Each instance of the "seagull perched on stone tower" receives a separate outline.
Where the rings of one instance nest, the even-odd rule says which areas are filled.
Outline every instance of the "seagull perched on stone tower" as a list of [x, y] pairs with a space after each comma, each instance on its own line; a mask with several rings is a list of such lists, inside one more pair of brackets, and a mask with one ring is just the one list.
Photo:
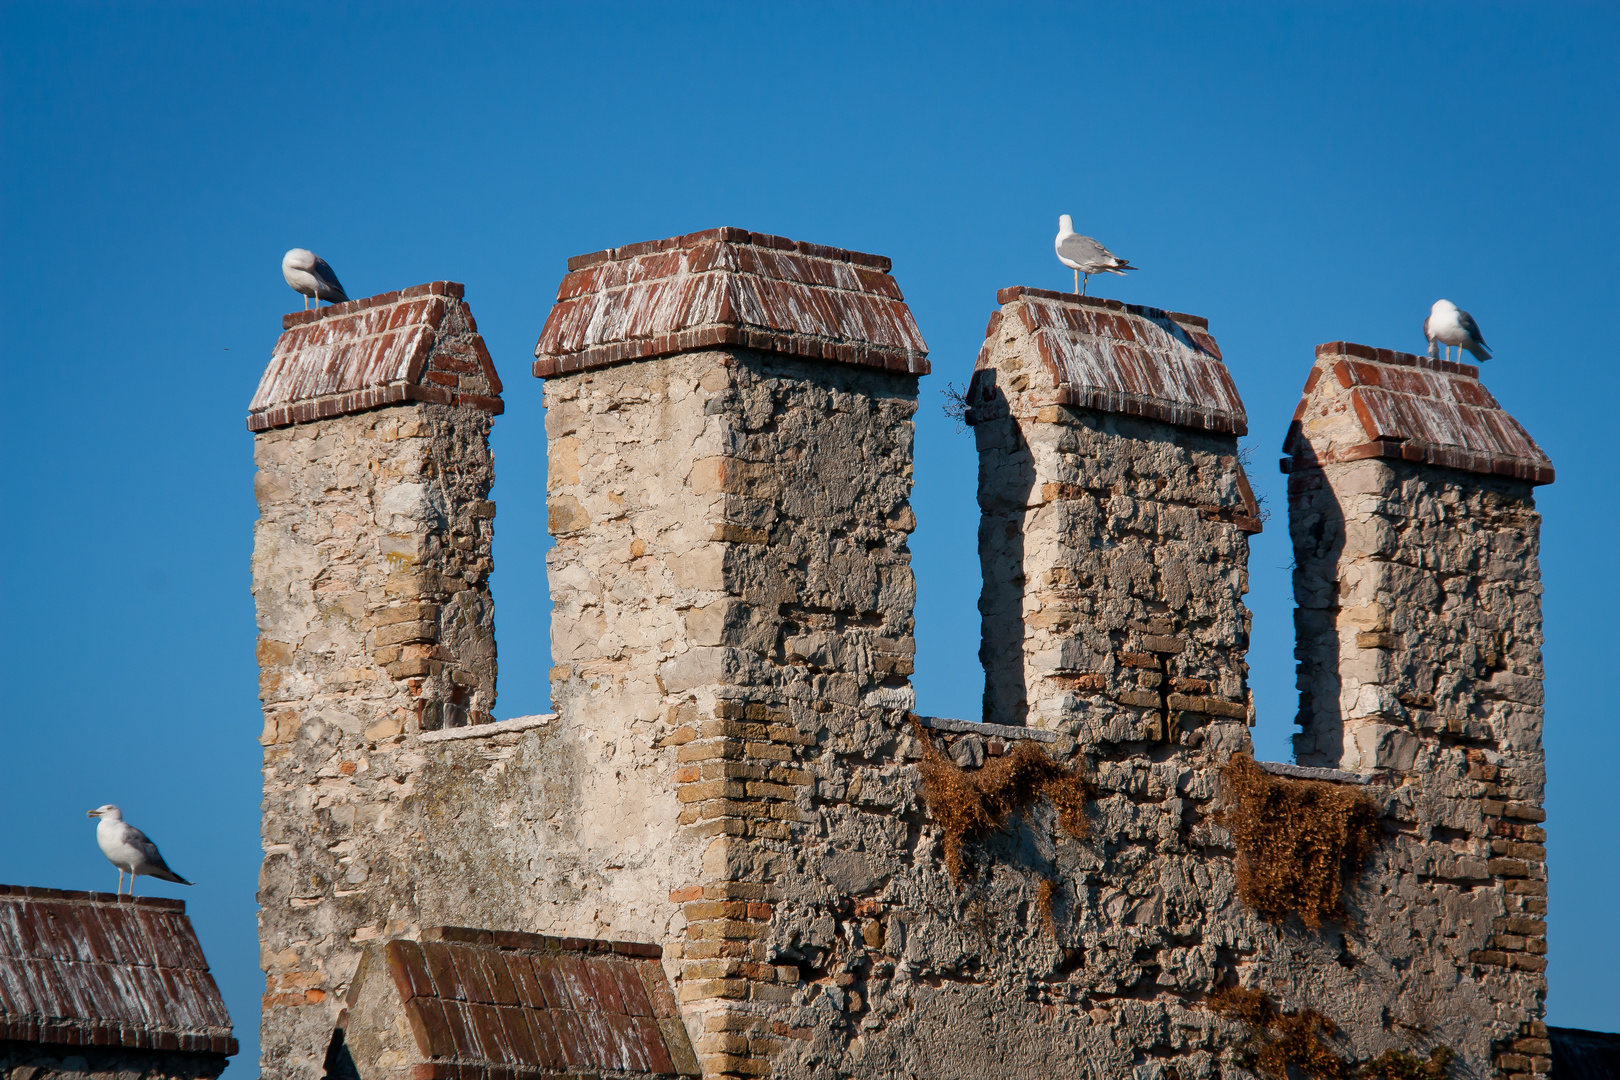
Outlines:
[[1460, 362], [1461, 350], [1466, 349], [1482, 362], [1493, 357], [1483, 338], [1477, 323], [1469, 313], [1461, 310], [1449, 300], [1441, 299], [1434, 303], [1424, 325], [1425, 336], [1428, 340], [1428, 356], [1438, 358], [1438, 344], [1448, 346], [1446, 359], [1450, 360], [1450, 346], [1458, 347], [1457, 357]]
[[1092, 274], [1104, 272], [1123, 275], [1126, 270], [1138, 269], [1124, 259], [1120, 259], [1095, 239], [1075, 233], [1070, 215], [1062, 214], [1059, 220], [1059, 230], [1055, 240], [1055, 251], [1060, 262], [1075, 271], [1076, 292], [1085, 295], [1080, 279], [1081, 273], [1086, 276], [1086, 287]]
[[100, 818], [96, 832], [97, 843], [103, 853], [119, 870], [118, 892], [122, 894], [124, 872], [130, 873], [130, 896], [134, 896], [134, 879], [138, 873], [181, 884], [192, 885], [169, 868], [156, 846], [144, 833], [123, 821], [120, 808], [112, 803], [87, 811], [87, 816]]
[[284, 278], [289, 286], [306, 297], [305, 309], [308, 310], [308, 298], [314, 297], [317, 309], [322, 299], [334, 303], [343, 302], [349, 299], [330, 266], [322, 259], [307, 249], [293, 248], [284, 255], [282, 266]]

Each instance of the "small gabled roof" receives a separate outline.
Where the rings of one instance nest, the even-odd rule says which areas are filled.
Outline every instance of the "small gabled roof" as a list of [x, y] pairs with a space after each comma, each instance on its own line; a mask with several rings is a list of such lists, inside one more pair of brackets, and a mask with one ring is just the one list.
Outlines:
[[988, 365], [994, 339], [1006, 318], [1016, 317], [1033, 341], [1057, 394], [1052, 403], [1139, 416], [1199, 430], [1240, 435], [1247, 433], [1245, 409], [1205, 318], [1133, 304], [1025, 287], [1011, 287], [997, 292], [1002, 309], [992, 314], [978, 368]]
[[499, 378], [465, 300], [462, 284], [441, 281], [283, 316], [283, 331], [250, 405], [247, 427], [254, 432], [365, 410], [408, 400], [472, 406], [499, 415], [504, 409]]
[[1340, 341], [1320, 345], [1284, 445], [1284, 472], [1314, 467], [1320, 464], [1371, 458], [1399, 459], [1546, 484], [1554, 482], [1553, 464], [1523, 426], [1506, 412], [1480, 381], [1478, 366]]
[[[415, 1080], [466, 1080], [470, 1077], [538, 1078], [566, 1073], [627, 1077], [695, 1077], [700, 1071], [655, 945], [450, 927], [424, 929], [418, 941], [397, 939], [373, 947], [365, 954], [348, 996], [344, 1040], [362, 1075], [369, 1075], [366, 1065], [388, 1049], [412, 1059]], [[413, 1037], [410, 1047], [394, 1044], [401, 1011]]]
[[118, 897], [111, 894], [0, 885], [0, 1040], [63, 1045], [117, 1047], [232, 1055], [238, 1051], [228, 1014], [181, 901], [174, 899]]
[[719, 228], [573, 257], [536, 346], [535, 376], [543, 378], [696, 349], [731, 346], [921, 375], [929, 373], [926, 345], [884, 257], [732, 228]]

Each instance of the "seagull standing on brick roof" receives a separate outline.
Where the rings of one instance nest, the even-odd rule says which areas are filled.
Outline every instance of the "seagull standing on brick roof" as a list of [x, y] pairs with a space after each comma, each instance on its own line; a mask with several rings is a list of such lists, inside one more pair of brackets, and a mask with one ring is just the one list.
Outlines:
[[1075, 233], [1071, 215], [1060, 215], [1058, 233], [1055, 240], [1055, 251], [1060, 262], [1075, 271], [1075, 292], [1085, 296], [1085, 288], [1080, 281], [1080, 274], [1086, 275], [1086, 287], [1092, 274], [1104, 272], [1121, 275], [1127, 270], [1137, 269], [1125, 259], [1120, 259], [1095, 239]]
[[1448, 347], [1446, 359], [1450, 359], [1450, 346], [1458, 347], [1457, 358], [1460, 362], [1462, 349], [1466, 349], [1481, 361], [1490, 359], [1492, 354], [1484, 341], [1478, 325], [1471, 315], [1444, 298], [1434, 303], [1424, 325], [1425, 336], [1428, 340], [1428, 356], [1438, 359], [1438, 345], [1443, 344]]
[[124, 872], [130, 873], [130, 894], [133, 898], [135, 875], [142, 874], [181, 884], [192, 885], [169, 868], [156, 846], [144, 833], [123, 821], [120, 808], [112, 803], [87, 811], [87, 816], [100, 818], [96, 832], [97, 843], [103, 853], [119, 870], [118, 893], [122, 894]]
[[343, 302], [349, 299], [330, 266], [322, 259], [307, 249], [293, 248], [284, 255], [282, 266], [284, 278], [289, 286], [306, 297], [305, 308], [309, 309], [308, 299], [314, 297], [317, 309], [322, 299], [332, 303]]

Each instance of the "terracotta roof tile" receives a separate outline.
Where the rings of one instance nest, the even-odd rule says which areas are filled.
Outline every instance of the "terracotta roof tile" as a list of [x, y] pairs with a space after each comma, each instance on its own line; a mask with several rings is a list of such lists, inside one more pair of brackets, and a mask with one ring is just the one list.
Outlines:
[[228, 1014], [180, 901], [0, 885], [0, 1039], [76, 1045], [179, 1048], [226, 1054], [238, 1052]]
[[[668, 1026], [654, 1004], [655, 998], [673, 1000], [656, 946], [437, 926], [424, 931], [419, 942], [397, 939], [373, 948], [362, 965], [348, 996], [351, 1012], [361, 997], [385, 988], [406, 1018], [421, 1063], [412, 1075], [449, 1078], [476, 1073], [535, 1079], [548, 1070], [672, 1077], [699, 1074], [695, 1056], [680, 1021]], [[373, 984], [386, 971], [386, 988]], [[355, 1031], [346, 1040], [356, 1045]]]
[[249, 408], [248, 428], [257, 431], [359, 411], [408, 400], [468, 405], [498, 414], [503, 411], [500, 380], [457, 282], [436, 282], [283, 317], [283, 331]]
[[[1031, 337], [1058, 393], [1054, 403], [1141, 416], [1191, 428], [1242, 435], [1247, 432], [1245, 408], [1204, 318], [1116, 301], [1015, 286], [998, 292], [1001, 318], [1017, 317]], [[986, 338], [995, 336], [1002, 320], [993, 317]]]
[[918, 374], [928, 373], [927, 347], [892, 276], [887, 258], [730, 228], [721, 228], [572, 258], [536, 347], [535, 375], [542, 378], [692, 349], [732, 346]]
[[1555, 474], [1550, 460], [1520, 423], [1506, 412], [1479, 380], [1479, 367], [1345, 342], [1332, 342], [1317, 347], [1316, 360], [1284, 446], [1286, 470], [1291, 471], [1327, 462], [1375, 458], [1403, 459], [1485, 474], [1507, 476], [1540, 484], [1552, 483]]

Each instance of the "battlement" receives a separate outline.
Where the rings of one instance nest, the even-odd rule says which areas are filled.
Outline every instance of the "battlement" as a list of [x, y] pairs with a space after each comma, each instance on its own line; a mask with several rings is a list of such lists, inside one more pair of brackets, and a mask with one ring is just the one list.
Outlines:
[[[290, 317], [252, 410], [261, 512], [253, 559], [266, 727], [261, 937], [267, 972], [264, 1075], [315, 1080], [345, 1044], [365, 1080], [601, 1069], [618, 1075], [1044, 1077], [1084, 1060], [1099, 1077], [1214, 1078], [1263, 1036], [1233, 1020], [1232, 987], [1333, 1023], [1344, 1068], [1453, 1051], [1472, 1076], [1546, 1074], [1539, 579], [1533, 486], [1552, 480], [1551, 463], [1466, 366], [1339, 343], [1320, 348], [1286, 444], [1301, 695], [1297, 764], [1250, 763], [1248, 540], [1265, 524], [1237, 449], [1251, 419], [1205, 318], [1021, 286], [1000, 291], [964, 398], [979, 457], [983, 715], [967, 721], [914, 714], [913, 419], [928, 351], [886, 258], [725, 228], [574, 257], [539, 336], [532, 373], [544, 380], [553, 715], [495, 721], [489, 429], [501, 388], [458, 287], [442, 283]], [[522, 983], [553, 962], [575, 981]]]

